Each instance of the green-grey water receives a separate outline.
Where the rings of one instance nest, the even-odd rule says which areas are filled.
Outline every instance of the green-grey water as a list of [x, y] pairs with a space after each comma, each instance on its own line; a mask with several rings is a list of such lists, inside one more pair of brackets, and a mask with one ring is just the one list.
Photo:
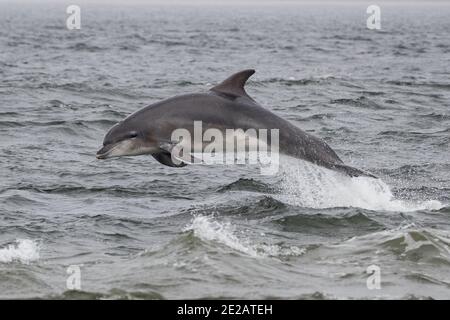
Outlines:
[[[65, 29], [65, 6], [0, 5], [0, 298], [309, 298], [313, 299], [380, 298], [450, 298], [450, 112], [450, 33], [449, 7], [382, 7], [382, 30], [367, 30], [365, 6], [220, 7], [82, 6], [82, 30]], [[129, 114], [149, 104], [177, 94], [204, 91], [233, 72], [251, 67], [257, 70], [246, 89], [257, 102], [309, 132], [324, 139], [347, 164], [375, 173], [381, 179], [351, 178], [284, 157], [278, 175], [262, 176], [254, 166], [189, 166], [182, 168], [163, 167], [150, 156], [129, 157], [100, 161], [94, 158], [108, 129]], [[66, 284], [72, 265], [81, 266], [81, 291], [70, 291]], [[367, 289], [368, 267], [374, 265], [380, 268], [381, 289]]]

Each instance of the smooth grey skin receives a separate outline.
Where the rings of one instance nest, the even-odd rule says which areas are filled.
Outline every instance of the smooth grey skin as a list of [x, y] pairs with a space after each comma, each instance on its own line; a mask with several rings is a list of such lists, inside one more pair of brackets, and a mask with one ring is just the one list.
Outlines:
[[175, 129], [182, 128], [189, 130], [193, 138], [194, 121], [202, 121], [203, 129], [216, 128], [223, 132], [227, 129], [241, 129], [245, 131], [249, 129], [279, 129], [279, 152], [286, 155], [304, 160], [326, 168], [341, 172], [352, 177], [361, 176], [376, 177], [361, 170], [345, 165], [333, 150], [321, 139], [307, 133], [261, 106], [246, 93], [244, 86], [249, 77], [254, 74], [254, 70], [249, 69], [238, 72], [205, 93], [200, 93], [181, 95], [164, 100], [143, 108], [128, 117], [111, 128], [104, 138], [103, 146], [97, 153], [97, 158], [101, 159], [129, 155], [151, 154], [157, 161], [168, 166], [178, 167], [186, 165], [185, 163], [176, 164], [172, 161], [170, 151], [172, 133]]

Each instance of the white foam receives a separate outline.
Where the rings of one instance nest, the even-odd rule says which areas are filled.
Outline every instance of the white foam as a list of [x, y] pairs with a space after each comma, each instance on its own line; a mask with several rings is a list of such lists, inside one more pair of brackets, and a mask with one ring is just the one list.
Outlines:
[[252, 244], [248, 238], [242, 235], [237, 235], [238, 232], [232, 224], [228, 222], [220, 222], [216, 220], [211, 216], [205, 216], [199, 215], [194, 217], [190, 225], [186, 227], [184, 231], [193, 231], [195, 236], [196, 236], [204, 241], [213, 241], [218, 242], [232, 249], [246, 254], [253, 257], [284, 256], [293, 255], [297, 256], [304, 253], [305, 249], [293, 246], [287, 247], [282, 247], [278, 245], [266, 244]]
[[291, 159], [284, 159], [288, 165], [283, 166], [283, 180], [279, 189], [281, 195], [277, 196], [279, 200], [289, 204], [306, 207], [317, 208], [346, 207], [357, 207], [370, 210], [397, 211], [404, 212], [422, 210], [438, 210], [445, 206], [441, 202], [436, 200], [420, 201], [410, 201], [395, 199], [388, 185], [380, 179], [364, 177], [348, 177], [336, 172], [329, 170], [304, 162], [292, 162]]
[[8, 263], [17, 261], [26, 264], [39, 259], [39, 254], [40, 248], [39, 244], [35, 241], [27, 239], [17, 239], [14, 244], [11, 244], [3, 248], [0, 248], [0, 263]]

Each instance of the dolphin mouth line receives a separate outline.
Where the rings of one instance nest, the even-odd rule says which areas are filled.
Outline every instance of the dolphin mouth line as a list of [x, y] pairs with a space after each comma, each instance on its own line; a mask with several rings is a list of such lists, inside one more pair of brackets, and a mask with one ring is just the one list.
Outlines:
[[118, 143], [114, 143], [116, 144], [109, 145], [102, 147], [98, 152], [97, 150], [96, 157], [98, 159], [107, 159], [109, 154], [115, 150], [118, 145]]
[[96, 157], [98, 159], [106, 159], [107, 157], [107, 153], [99, 154], [97, 152]]

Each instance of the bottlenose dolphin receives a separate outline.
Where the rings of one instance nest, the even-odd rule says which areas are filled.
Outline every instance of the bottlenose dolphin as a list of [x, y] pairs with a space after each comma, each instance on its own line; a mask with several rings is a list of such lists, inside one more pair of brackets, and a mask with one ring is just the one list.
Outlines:
[[184, 128], [193, 132], [193, 121], [201, 121], [206, 128], [216, 128], [223, 131], [227, 128], [252, 129], [279, 129], [279, 153], [307, 161], [326, 168], [340, 172], [352, 177], [359, 176], [376, 177], [371, 174], [345, 164], [325, 141], [306, 132], [261, 106], [245, 92], [244, 86], [249, 77], [254, 74], [255, 70], [250, 69], [241, 71], [232, 75], [221, 83], [211, 88], [208, 92], [180, 95], [150, 105], [139, 110], [112, 127], [106, 135], [103, 142], [103, 146], [97, 153], [97, 159], [104, 159], [113, 157], [149, 154], [161, 163], [168, 166], [177, 167], [185, 166], [187, 163], [175, 163], [171, 155], [171, 149], [174, 143], [171, 139], [172, 132], [178, 128]]

